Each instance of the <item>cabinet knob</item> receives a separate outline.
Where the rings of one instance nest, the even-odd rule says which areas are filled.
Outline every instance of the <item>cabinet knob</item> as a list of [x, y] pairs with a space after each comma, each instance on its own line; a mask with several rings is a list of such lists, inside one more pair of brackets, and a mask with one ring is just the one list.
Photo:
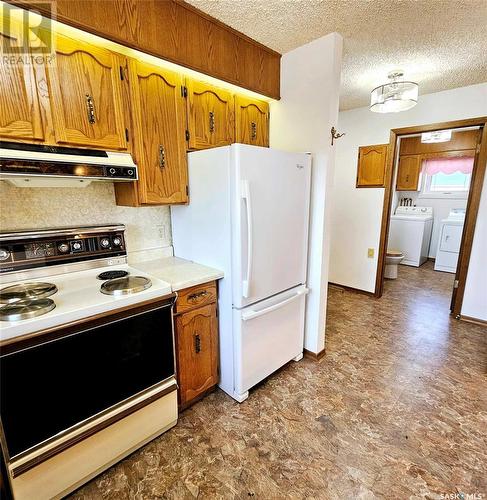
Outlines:
[[95, 113], [95, 109], [93, 97], [89, 94], [86, 94], [86, 100], [87, 110], [88, 120], [90, 124], [94, 124], [96, 121]]
[[160, 169], [165, 168], [165, 149], [163, 145], [159, 145], [159, 167], [162, 168]]
[[211, 111], [209, 113], [209, 129], [212, 134], [215, 130], [215, 118], [214, 113], [215, 112]]
[[195, 351], [197, 354], [200, 353], [201, 349], [201, 339], [199, 334], [197, 332], [194, 336], [194, 345]]
[[257, 138], [257, 124], [255, 122], [251, 122], [251, 139], [254, 140]]

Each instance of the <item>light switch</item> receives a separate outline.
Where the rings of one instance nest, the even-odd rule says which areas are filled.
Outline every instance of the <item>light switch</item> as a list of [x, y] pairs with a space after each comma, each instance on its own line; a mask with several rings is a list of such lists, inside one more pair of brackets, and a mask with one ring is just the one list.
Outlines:
[[374, 258], [374, 248], [368, 248], [368, 250], [367, 254], [368, 258]]

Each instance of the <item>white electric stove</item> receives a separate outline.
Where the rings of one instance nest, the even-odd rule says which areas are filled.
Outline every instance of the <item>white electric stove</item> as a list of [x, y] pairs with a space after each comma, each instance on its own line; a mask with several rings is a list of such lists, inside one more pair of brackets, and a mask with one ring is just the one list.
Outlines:
[[39, 498], [60, 498], [177, 423], [177, 393], [172, 310], [176, 296], [168, 283], [128, 266], [123, 224], [0, 233], [0, 367], [2, 383], [0, 398], [0, 441], [16, 499]]

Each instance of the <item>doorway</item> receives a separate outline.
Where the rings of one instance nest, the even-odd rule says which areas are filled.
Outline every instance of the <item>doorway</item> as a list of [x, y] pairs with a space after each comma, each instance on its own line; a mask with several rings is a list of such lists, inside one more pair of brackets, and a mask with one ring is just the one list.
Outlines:
[[[459, 319], [483, 181], [486, 169], [487, 147], [487, 117], [472, 119], [391, 130], [390, 141], [388, 148], [385, 191], [378, 261], [375, 296], [383, 296], [385, 275], [390, 271], [390, 266], [386, 267], [387, 249], [391, 250], [398, 243], [406, 244], [400, 227], [401, 215], [416, 212], [424, 218], [426, 234], [422, 249], [413, 256], [410, 249], [407, 253], [409, 261], [403, 263], [413, 266], [435, 266], [426, 259], [436, 257], [439, 245], [443, 247], [446, 266], [442, 268], [442, 258], [438, 265], [438, 271], [451, 272], [454, 277], [451, 281], [452, 292], [451, 313]], [[428, 206], [427, 200], [450, 200], [449, 206], [452, 210], [451, 218], [464, 219], [461, 224], [451, 224], [444, 235], [440, 217], [434, 220], [434, 206]], [[452, 256], [455, 245], [459, 247], [455, 260]], [[429, 204], [439, 206], [437, 201]], [[464, 201], [459, 191], [463, 191]], [[428, 134], [432, 140], [428, 143]], [[395, 259], [388, 258], [389, 263]]]

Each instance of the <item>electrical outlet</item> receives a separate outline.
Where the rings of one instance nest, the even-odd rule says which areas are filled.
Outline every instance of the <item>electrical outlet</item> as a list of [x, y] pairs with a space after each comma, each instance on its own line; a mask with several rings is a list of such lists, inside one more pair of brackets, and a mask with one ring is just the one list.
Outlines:
[[158, 234], [160, 239], [165, 240], [166, 238], [166, 230], [165, 225], [158, 225], [157, 228]]
[[368, 258], [374, 258], [374, 248], [368, 248], [368, 250], [367, 254]]

